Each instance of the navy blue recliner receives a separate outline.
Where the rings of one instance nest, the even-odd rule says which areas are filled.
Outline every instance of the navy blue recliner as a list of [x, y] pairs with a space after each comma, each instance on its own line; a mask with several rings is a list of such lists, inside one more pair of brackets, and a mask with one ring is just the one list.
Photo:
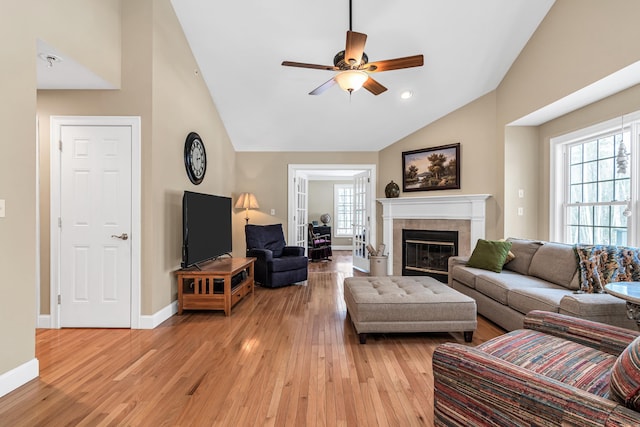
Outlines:
[[247, 257], [257, 257], [254, 270], [254, 280], [263, 286], [272, 288], [284, 286], [306, 280], [308, 276], [308, 259], [304, 255], [305, 251], [303, 247], [291, 246], [286, 246], [282, 224], [264, 225], [258, 225], [246, 224], [245, 230]]

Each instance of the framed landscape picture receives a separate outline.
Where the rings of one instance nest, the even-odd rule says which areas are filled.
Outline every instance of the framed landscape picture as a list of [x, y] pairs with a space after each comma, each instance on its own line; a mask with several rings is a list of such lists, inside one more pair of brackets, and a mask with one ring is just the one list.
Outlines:
[[453, 189], [460, 189], [460, 143], [410, 151], [402, 152], [403, 184], [403, 192]]

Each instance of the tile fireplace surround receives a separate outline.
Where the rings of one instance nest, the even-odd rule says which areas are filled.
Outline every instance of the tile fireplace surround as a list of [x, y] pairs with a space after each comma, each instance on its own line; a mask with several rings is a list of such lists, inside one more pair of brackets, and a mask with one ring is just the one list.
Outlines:
[[462, 195], [415, 197], [385, 198], [377, 199], [383, 208], [383, 236], [382, 243], [386, 244], [389, 257], [387, 269], [390, 275], [400, 275], [402, 271], [402, 229], [447, 230], [455, 230], [459, 231], [458, 251], [460, 255], [469, 255], [478, 239], [485, 238], [486, 200], [491, 196], [487, 194], [476, 194], [472, 195]]

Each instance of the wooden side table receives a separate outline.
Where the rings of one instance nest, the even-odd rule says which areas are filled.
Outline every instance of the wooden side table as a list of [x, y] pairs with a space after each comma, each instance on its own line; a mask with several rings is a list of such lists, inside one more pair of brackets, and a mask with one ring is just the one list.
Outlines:
[[[200, 309], [223, 310], [226, 316], [231, 315], [231, 308], [245, 296], [254, 291], [254, 263], [257, 258], [225, 258], [204, 263], [197, 267], [192, 267], [175, 271], [178, 279], [178, 314], [181, 315], [184, 309]], [[236, 285], [232, 286], [233, 277], [246, 271], [246, 275]]]
[[614, 296], [622, 299], [626, 301], [627, 315], [628, 318], [635, 321], [640, 330], [640, 282], [614, 282], [605, 285], [604, 288], [606, 292]]

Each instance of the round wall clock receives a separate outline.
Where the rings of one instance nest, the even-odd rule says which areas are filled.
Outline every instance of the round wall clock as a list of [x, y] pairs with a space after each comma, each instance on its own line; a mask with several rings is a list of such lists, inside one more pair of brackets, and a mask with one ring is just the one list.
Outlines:
[[196, 185], [200, 184], [204, 177], [206, 170], [206, 154], [204, 145], [199, 135], [195, 131], [188, 134], [185, 142], [184, 153], [184, 160], [187, 174], [192, 183]]

